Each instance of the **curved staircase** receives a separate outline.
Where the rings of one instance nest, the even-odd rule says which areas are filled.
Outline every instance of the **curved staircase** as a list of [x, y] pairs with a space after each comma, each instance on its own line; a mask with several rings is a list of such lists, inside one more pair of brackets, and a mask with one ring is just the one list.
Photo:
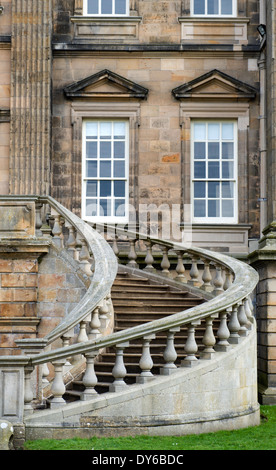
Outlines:
[[36, 197], [37, 213], [51, 210], [48, 219], [36, 223], [37, 233], [51, 243], [58, 257], [70, 260], [70, 269], [81, 270], [86, 287], [85, 294], [56, 327], [42, 337], [34, 339], [27, 338], [16, 341], [20, 352], [17, 356], [0, 358], [0, 371], [15, 368], [19, 371], [18, 390], [11, 388], [8, 398], [10, 404], [13, 400], [19, 410], [13, 420], [23, 424], [28, 439], [48, 437], [57, 438], [88, 435], [163, 434], [197, 433], [223, 429], [231, 429], [258, 424], [256, 329], [252, 296], [258, 280], [257, 274], [249, 265], [228, 256], [180, 243], [157, 239], [116, 227], [98, 226], [94, 229], [50, 197]]
[[[159, 284], [151, 282], [149, 277], [141, 277], [123, 271], [122, 266], [122, 272], [118, 273], [111, 290], [111, 295], [114, 311], [114, 332], [123, 330], [162, 318], [175, 313], [189, 309], [204, 302], [203, 298], [190, 292], [176, 287], [172, 288], [167, 284]], [[98, 380], [95, 390], [98, 394], [108, 392], [113, 380], [112, 370], [115, 362], [115, 351], [109, 348], [95, 360], [95, 369]], [[138, 339], [129, 346], [124, 356], [124, 363], [127, 370], [126, 383], [129, 385], [135, 383], [140, 373], [139, 360], [143, 346], [142, 339]], [[163, 352], [166, 346], [167, 334], [161, 331], [151, 342], [151, 355], [154, 366], [151, 371], [153, 375], [159, 374], [159, 370], [164, 366]], [[76, 380], [72, 381], [67, 388], [64, 397], [67, 402], [80, 398], [84, 388], [82, 380], [83, 375]], [[175, 346], [177, 354], [177, 366], [185, 356], [183, 348], [187, 338], [187, 330], [184, 326], [175, 336]], [[202, 343], [203, 329], [198, 334], [197, 340], [200, 350], [200, 334]]]

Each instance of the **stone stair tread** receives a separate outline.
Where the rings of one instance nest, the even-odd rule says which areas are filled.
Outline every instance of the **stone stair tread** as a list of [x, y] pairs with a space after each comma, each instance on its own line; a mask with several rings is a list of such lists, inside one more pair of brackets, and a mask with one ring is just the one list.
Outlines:
[[[177, 313], [182, 310], [186, 310], [202, 303], [205, 300], [184, 289], [180, 289], [172, 287], [166, 284], [151, 283], [147, 277], [140, 277], [133, 276], [128, 273], [119, 273], [113, 285], [111, 292], [114, 311], [114, 332], [121, 331], [145, 323]], [[115, 359], [115, 350], [109, 347], [95, 362], [95, 371], [98, 381], [94, 389], [100, 393], [108, 390], [110, 385], [114, 380], [112, 375]], [[129, 347], [124, 349], [124, 364], [127, 370], [127, 375], [125, 379], [127, 384], [135, 383], [136, 377], [140, 375], [141, 371], [139, 364], [142, 348], [142, 338], [138, 338], [130, 343]], [[154, 365], [152, 369], [153, 373], [164, 366], [164, 362], [163, 355], [166, 344], [167, 335], [165, 331], [156, 334], [156, 338], [151, 341], [150, 346], [150, 352], [153, 359]], [[187, 337], [186, 329], [183, 328], [175, 334], [175, 346], [178, 356], [176, 362], [177, 364], [186, 356], [184, 348]], [[66, 394], [73, 400], [81, 394], [84, 387], [81, 380], [74, 380], [70, 385]], [[200, 336], [200, 328], [198, 328], [196, 334]], [[198, 345], [200, 348], [200, 341]]]

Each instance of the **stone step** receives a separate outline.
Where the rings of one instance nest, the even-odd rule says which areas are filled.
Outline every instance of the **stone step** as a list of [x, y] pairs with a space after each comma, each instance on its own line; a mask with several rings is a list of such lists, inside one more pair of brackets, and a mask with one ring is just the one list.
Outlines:
[[[148, 278], [142, 278], [132, 276], [127, 273], [119, 273], [113, 285], [111, 293], [114, 312], [114, 331], [120, 331], [170, 315], [195, 306], [201, 304], [204, 300], [186, 291], [169, 287], [171, 286], [150, 283]], [[99, 394], [109, 390], [109, 386], [113, 381], [112, 371], [115, 361], [115, 349], [107, 349], [95, 363], [95, 370], [98, 381], [97, 385], [95, 389]], [[142, 349], [142, 338], [133, 341], [124, 351], [124, 364], [127, 370], [127, 376], [125, 380], [127, 384], [135, 383], [137, 377], [141, 372], [139, 365]], [[160, 369], [164, 364], [163, 353], [166, 346], [167, 336], [166, 332], [160, 332], [150, 344], [150, 350], [154, 365], [152, 373], [158, 375]], [[175, 348], [177, 352], [177, 365], [186, 356], [184, 348], [187, 337], [187, 330], [184, 326], [180, 331], [175, 334]], [[84, 388], [80, 379], [71, 383], [66, 393], [66, 400], [71, 401], [79, 397]], [[196, 336], [199, 347], [204, 329], [203, 326], [196, 330]]]

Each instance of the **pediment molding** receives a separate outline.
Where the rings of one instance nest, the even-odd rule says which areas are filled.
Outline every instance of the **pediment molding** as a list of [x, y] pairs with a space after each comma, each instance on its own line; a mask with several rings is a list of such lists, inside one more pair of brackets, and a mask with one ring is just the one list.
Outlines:
[[95, 99], [147, 99], [148, 90], [140, 85], [106, 69], [99, 72], [79, 81], [65, 87], [64, 92], [66, 97], [72, 99], [76, 98]]
[[179, 100], [184, 100], [188, 99], [197, 100], [197, 99], [204, 100], [250, 100], [256, 97], [258, 90], [252, 86], [228, 75], [218, 70], [215, 69], [207, 73], [172, 90], [172, 93], [175, 98]]

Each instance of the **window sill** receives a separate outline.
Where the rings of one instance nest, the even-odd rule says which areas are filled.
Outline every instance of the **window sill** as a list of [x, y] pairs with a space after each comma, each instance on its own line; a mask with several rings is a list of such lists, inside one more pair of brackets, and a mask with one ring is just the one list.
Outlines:
[[235, 44], [244, 45], [248, 44], [247, 31], [247, 26], [249, 22], [249, 18], [229, 17], [220, 18], [214, 17], [179, 17], [178, 20], [181, 25], [181, 42], [203, 43], [216, 44]]
[[110, 17], [90, 16], [75, 16], [70, 18], [74, 26], [74, 37], [77, 39], [89, 39], [95, 41], [109, 40], [112, 41], [122, 41], [126, 40], [135, 42], [138, 41], [138, 27], [143, 17], [133, 16], [114, 16]]
[[[251, 228], [251, 225], [245, 224], [212, 224], [208, 223], [204, 224], [193, 223], [190, 227], [187, 223], [187, 233], [189, 237], [191, 232], [192, 239], [191, 243], [196, 246], [217, 251], [230, 253], [248, 253], [248, 233]], [[184, 233], [185, 226], [184, 223], [180, 224], [180, 228]]]

